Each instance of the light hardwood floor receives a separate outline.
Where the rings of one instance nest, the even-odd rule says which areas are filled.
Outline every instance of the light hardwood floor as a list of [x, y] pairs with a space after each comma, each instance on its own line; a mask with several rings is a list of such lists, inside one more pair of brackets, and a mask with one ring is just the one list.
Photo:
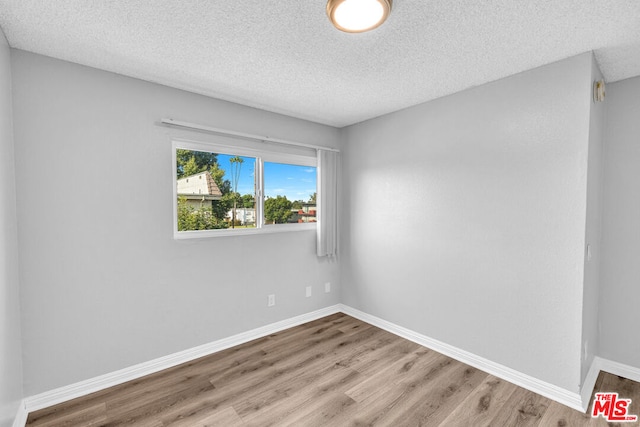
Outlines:
[[[602, 418], [595, 419], [433, 351], [343, 314], [337, 314], [266, 337], [130, 382], [30, 414], [27, 426], [138, 426], [142, 427], [187, 426], [191, 427], [212, 426], [508, 426], [608, 426]], [[629, 413], [640, 414], [640, 384], [608, 374], [601, 374], [595, 390], [620, 392], [621, 397], [634, 399]]]

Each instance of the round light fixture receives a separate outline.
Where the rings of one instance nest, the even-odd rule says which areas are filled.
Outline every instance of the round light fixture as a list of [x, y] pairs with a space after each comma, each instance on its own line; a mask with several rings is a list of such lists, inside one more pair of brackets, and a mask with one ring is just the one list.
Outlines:
[[377, 28], [385, 21], [391, 10], [392, 4], [392, 0], [328, 0], [326, 10], [330, 20], [337, 29], [346, 32], [354, 33], [365, 32]]

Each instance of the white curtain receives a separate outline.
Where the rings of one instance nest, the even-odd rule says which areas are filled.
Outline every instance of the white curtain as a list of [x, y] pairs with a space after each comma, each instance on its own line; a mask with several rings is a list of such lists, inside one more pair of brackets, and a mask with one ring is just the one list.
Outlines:
[[337, 211], [338, 187], [337, 183], [338, 167], [338, 153], [334, 151], [324, 150], [318, 149], [318, 181], [319, 191], [317, 197], [317, 214], [318, 218], [317, 233], [317, 255], [320, 257], [335, 257], [337, 253]]

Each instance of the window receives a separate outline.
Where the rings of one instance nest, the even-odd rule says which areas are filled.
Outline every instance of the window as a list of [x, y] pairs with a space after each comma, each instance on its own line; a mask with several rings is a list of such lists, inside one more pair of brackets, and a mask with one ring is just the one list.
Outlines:
[[316, 201], [317, 189], [316, 178], [317, 174], [316, 167], [270, 162], [264, 162], [264, 215], [265, 225], [300, 223], [316, 223]]
[[315, 150], [304, 149], [301, 155], [299, 150], [262, 150], [249, 144], [233, 146], [213, 143], [173, 140], [174, 171], [174, 238], [203, 237], [316, 229], [317, 163]]

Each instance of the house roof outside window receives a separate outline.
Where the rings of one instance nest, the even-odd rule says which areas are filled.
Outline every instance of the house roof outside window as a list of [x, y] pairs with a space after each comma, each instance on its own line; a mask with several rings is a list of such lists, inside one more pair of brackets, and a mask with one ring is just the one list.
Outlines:
[[203, 200], [218, 200], [222, 198], [222, 193], [209, 172], [205, 171], [200, 173], [181, 178], [177, 180], [177, 192], [178, 196], [183, 196], [189, 199], [197, 198]]

